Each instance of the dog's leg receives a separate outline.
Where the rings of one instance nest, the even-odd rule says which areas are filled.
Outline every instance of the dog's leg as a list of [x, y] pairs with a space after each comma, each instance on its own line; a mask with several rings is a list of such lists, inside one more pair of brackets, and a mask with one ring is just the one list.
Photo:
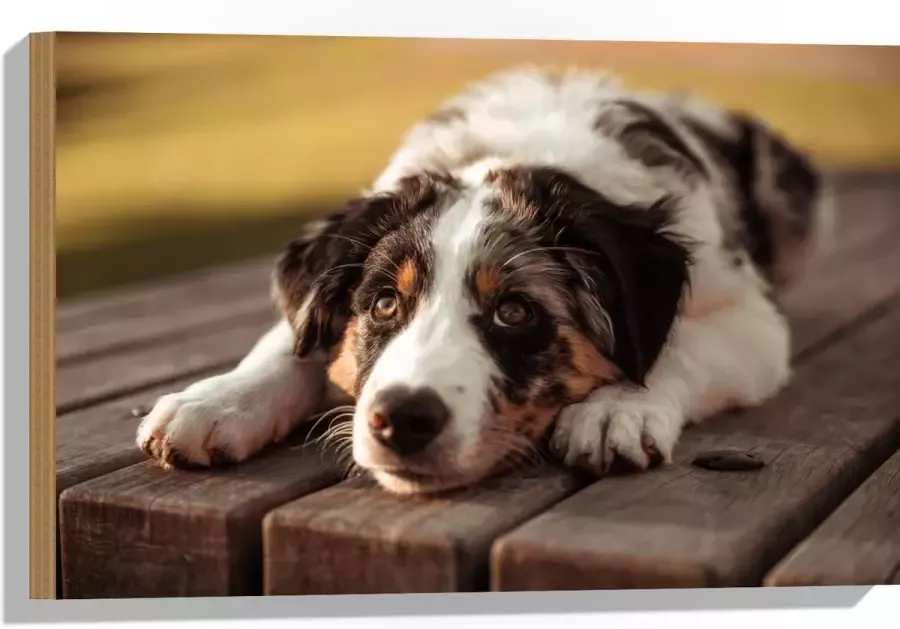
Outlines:
[[551, 442], [553, 450], [570, 465], [582, 465], [599, 472], [607, 471], [617, 454], [644, 470], [650, 463], [650, 455], [657, 451], [667, 463], [686, 421], [699, 421], [727, 408], [757, 405], [776, 394], [790, 377], [790, 342], [788, 324], [772, 303], [756, 292], [745, 295], [741, 301], [700, 315], [689, 315], [677, 320], [668, 343], [648, 377], [644, 388], [617, 384], [598, 389], [583, 401], [565, 408], [559, 415]]
[[265, 334], [233, 371], [198, 381], [182, 391], [161, 397], [139, 427], [136, 438], [139, 447], [166, 467], [209, 466], [221, 462], [236, 462], [243, 461], [271, 443], [281, 440], [302, 420], [315, 411], [323, 399], [326, 380], [326, 364], [321, 361], [301, 361], [292, 354], [293, 334], [286, 320], [282, 320]]

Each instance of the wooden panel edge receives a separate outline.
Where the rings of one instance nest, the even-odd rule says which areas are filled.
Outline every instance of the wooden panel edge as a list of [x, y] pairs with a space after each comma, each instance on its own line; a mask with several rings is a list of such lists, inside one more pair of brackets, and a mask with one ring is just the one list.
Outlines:
[[55, 271], [55, 75], [54, 53], [56, 33], [34, 33], [29, 36], [29, 352], [29, 590], [31, 599], [56, 599], [56, 521], [54, 435], [55, 408], [54, 369]]

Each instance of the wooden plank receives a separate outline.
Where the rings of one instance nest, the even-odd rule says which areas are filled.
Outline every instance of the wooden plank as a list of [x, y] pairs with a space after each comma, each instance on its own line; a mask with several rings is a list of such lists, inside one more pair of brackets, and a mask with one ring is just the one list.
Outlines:
[[872, 585], [893, 583], [900, 572], [900, 452], [897, 452], [871, 476], [824, 522], [768, 574], [763, 584], [771, 586], [836, 585]]
[[151, 407], [157, 398], [173, 391], [180, 390], [194, 382], [199, 377], [216, 374], [216, 370], [193, 376], [147, 390], [93, 406], [61, 416], [56, 423], [56, 486], [57, 494], [76, 484], [146, 460], [146, 456], [135, 444], [136, 432], [142, 416], [133, 414], [132, 410], [142, 406]]
[[56, 349], [56, 365], [60, 367], [97, 358], [109, 354], [130, 351], [176, 338], [183, 339], [199, 332], [225, 328], [245, 320], [258, 319], [260, 315], [272, 314], [274, 308], [265, 285], [260, 285], [254, 293], [247, 297], [235, 294], [228, 301], [214, 300], [185, 307], [180, 305], [163, 310], [149, 312], [142, 316], [98, 320], [95, 324], [67, 332], [59, 338]]
[[420, 593], [485, 590], [488, 576], [487, 553], [493, 538], [576, 490], [579, 484], [567, 472], [550, 468], [536, 468], [513, 475], [507, 475], [444, 498], [398, 497], [356, 478], [271, 511], [264, 523], [265, 594], [273, 595], [308, 594]]
[[[900, 445], [900, 372], [894, 367], [900, 344], [900, 308], [881, 308], [876, 319], [804, 363], [785, 392], [764, 407], [710, 421], [685, 432], [673, 465], [642, 474], [602, 479], [500, 539], [492, 548], [492, 588], [498, 590], [533, 590], [741, 586], [758, 585], [767, 571], [810, 531]], [[740, 473], [713, 472], [692, 467], [692, 458], [701, 451], [726, 447], [752, 451], [768, 462], [762, 470]]]
[[[896, 210], [896, 200], [900, 195], [900, 173], [834, 173], [833, 178], [834, 191], [838, 207], [836, 230], [836, 240], [832, 245], [833, 253], [840, 253], [844, 250], [856, 247], [885, 236], [888, 231], [892, 232], [900, 226]], [[824, 268], [829, 268], [829, 262], [825, 262]]]
[[[824, 268], [793, 289], [783, 300], [783, 306], [788, 315], [791, 330], [794, 358], [802, 358], [839, 336], [872, 306], [891, 298], [900, 288], [900, 252], [896, 244], [900, 234], [895, 231], [887, 238], [880, 238], [857, 248], [847, 249], [830, 259], [830, 268]], [[900, 213], [896, 213], [896, 220], [900, 221]]]
[[128, 288], [88, 295], [59, 304], [56, 315], [56, 330], [63, 335], [82, 328], [117, 319], [138, 318], [152, 314], [161, 314], [173, 309], [186, 310], [195, 304], [228, 303], [237, 295], [245, 295], [268, 290], [274, 262], [273, 255], [228, 265], [204, 268], [172, 278], [137, 285]]
[[252, 347], [259, 338], [276, 320], [274, 312], [270, 312], [235, 323], [231, 326], [196, 332], [186, 339], [176, 338], [130, 353], [115, 354], [91, 361], [67, 365], [57, 369], [57, 413], [61, 414], [86, 407], [92, 404], [212, 369], [228, 367], [238, 362]]
[[60, 495], [60, 538], [62, 557], [63, 594], [65, 598], [96, 598], [259, 595], [262, 591], [261, 522], [265, 512], [276, 506], [340, 480], [337, 466], [310, 446], [299, 446], [300, 438], [246, 464], [215, 471], [164, 471], [151, 462], [134, 465], [69, 488]]
[[[62, 416], [55, 426], [56, 494], [51, 499], [56, 516], [55, 521], [59, 518], [58, 505], [61, 492], [76, 484], [146, 460], [146, 456], [135, 446], [135, 434], [142, 417], [134, 415], [131, 411], [140, 406], [152, 405], [156, 398], [169, 392], [187, 386], [195, 380], [195, 376], [137, 394], [94, 406]], [[62, 598], [62, 581], [59, 533], [57, 528], [56, 535], [56, 598]]]

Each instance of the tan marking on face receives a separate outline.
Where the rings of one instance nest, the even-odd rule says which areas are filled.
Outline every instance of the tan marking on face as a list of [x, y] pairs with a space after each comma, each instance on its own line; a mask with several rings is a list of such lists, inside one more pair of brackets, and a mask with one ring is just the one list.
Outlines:
[[514, 434], [533, 444], [546, 429], [559, 409], [555, 406], [549, 407], [538, 404], [539, 394], [545, 383], [539, 381], [534, 383], [525, 394], [525, 401], [521, 404], [515, 404], [504, 396], [499, 396], [497, 403], [499, 410], [494, 420], [500, 428], [500, 432]]
[[406, 297], [411, 295], [416, 282], [418, 271], [415, 264], [411, 258], [407, 258], [400, 266], [397, 275], [397, 282], [396, 287], [399, 293]]
[[357, 321], [352, 319], [347, 326], [341, 344], [336, 347], [331, 356], [328, 371], [328, 404], [341, 401], [353, 400], [358, 368], [355, 356]]
[[567, 342], [571, 352], [570, 372], [564, 380], [569, 397], [581, 399], [603, 384], [613, 382], [619, 378], [620, 374], [618, 368], [598, 351], [594, 345], [585, 336], [575, 329], [567, 326], [561, 326], [559, 334]]
[[489, 301], [492, 296], [496, 293], [499, 287], [501, 279], [501, 274], [498, 268], [487, 266], [481, 266], [476, 270], [475, 277], [475, 281], [478, 297], [483, 301]]

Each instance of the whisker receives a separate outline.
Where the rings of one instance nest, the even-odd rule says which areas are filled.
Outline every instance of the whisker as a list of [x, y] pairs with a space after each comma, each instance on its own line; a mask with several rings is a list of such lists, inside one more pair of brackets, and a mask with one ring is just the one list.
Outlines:
[[[374, 249], [374, 247], [359, 240], [338, 234], [326, 234], [327, 237], [342, 239], [365, 248], [372, 253], [381, 255], [388, 262], [393, 265], [395, 269], [400, 270], [396, 263], [390, 259], [387, 255]], [[396, 282], [397, 277], [386, 271]]]
[[356, 408], [352, 405], [343, 405], [331, 408], [321, 413], [312, 416], [311, 419], [325, 417], [332, 413], [337, 412], [345, 412], [352, 411]]
[[323, 234], [324, 237], [346, 240], [347, 241], [362, 247], [370, 251], [374, 250], [372, 246], [357, 239], [351, 238], [347, 236], [339, 234]]
[[313, 423], [308, 432], [312, 433], [322, 422], [329, 418], [332, 414], [336, 413], [340, 416], [353, 413], [355, 409], [355, 406], [345, 405], [336, 407], [318, 415], [312, 417]]
[[363, 269], [364, 265], [360, 263], [347, 263], [349, 264], [338, 265], [330, 268], [322, 272], [311, 284], [312, 287], [319, 282], [328, 274], [341, 269], [358, 267]]
[[563, 277], [564, 273], [557, 265], [551, 264], [547, 264], [542, 261], [534, 261], [530, 262], [527, 262], [507, 272], [505, 276], [510, 277], [520, 272], [529, 271], [535, 274], [539, 273], [541, 276], [554, 275], [558, 277]]
[[352, 437], [352, 432], [347, 430], [334, 429], [331, 429], [320, 436], [308, 442], [311, 445], [315, 446], [322, 445], [327, 448], [332, 443], [343, 438]]
[[513, 457], [517, 457], [526, 462], [536, 465], [540, 465], [546, 462], [545, 457], [538, 447], [527, 438], [508, 429], [499, 427], [492, 427], [485, 433], [484, 438], [490, 442], [505, 449], [509, 453], [503, 458]]
[[581, 248], [565, 246], [546, 246], [542, 247], [537, 247], [520, 252], [509, 258], [500, 268], [504, 268], [519, 257], [531, 253], [543, 251], [566, 251], [582, 253], [590, 255], [602, 255], [596, 252]]
[[350, 435], [352, 436], [352, 424], [349, 422], [335, 426], [331, 426], [320, 436], [314, 439], [311, 443], [315, 444], [327, 442], [333, 440], [338, 437], [344, 437]]

